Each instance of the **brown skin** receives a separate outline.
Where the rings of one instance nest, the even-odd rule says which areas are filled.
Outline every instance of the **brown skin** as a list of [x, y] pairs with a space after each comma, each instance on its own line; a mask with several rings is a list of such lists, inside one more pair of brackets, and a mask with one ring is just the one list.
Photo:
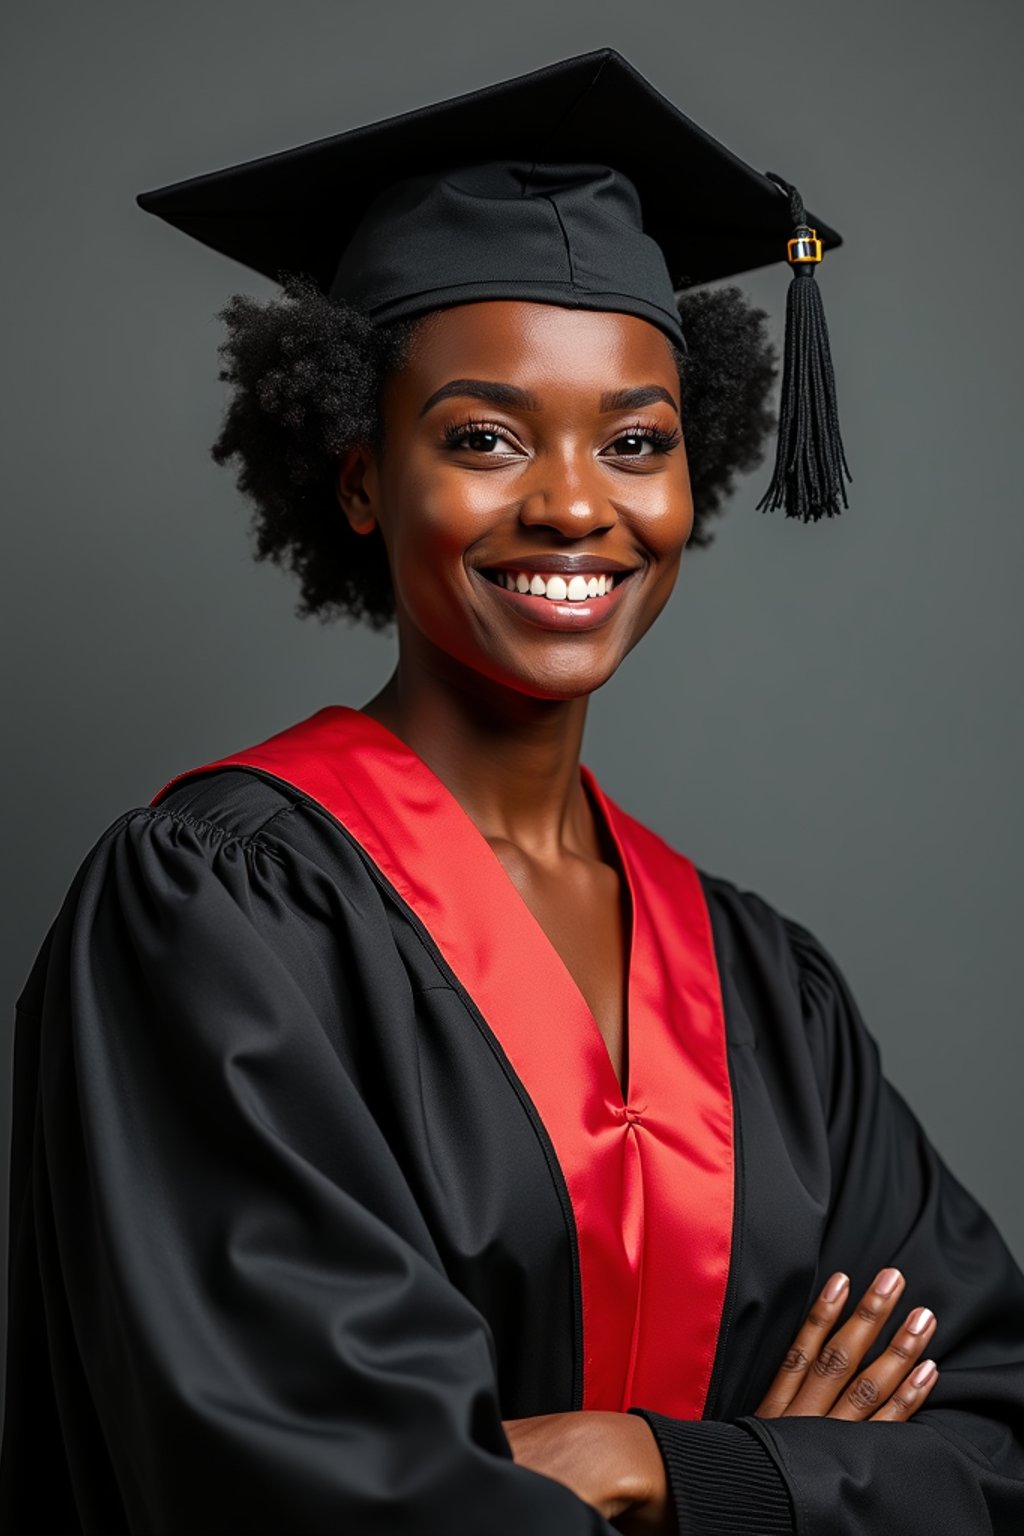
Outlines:
[[[488, 841], [589, 1005], [619, 1079], [624, 1085], [628, 1069], [624, 1025], [629, 914], [627, 886], [581, 783], [579, 761], [588, 701], [654, 623], [673, 590], [694, 519], [684, 444], [660, 451], [636, 429], [679, 430], [679, 380], [667, 341], [655, 327], [630, 315], [501, 300], [454, 306], [430, 317], [404, 367], [384, 392], [384, 451], [354, 448], [340, 459], [336, 495], [353, 530], [384, 538], [395, 592], [399, 658], [391, 678], [362, 709], [408, 744], [446, 785]], [[565, 1483], [631, 1536], [676, 1532], [662, 1457], [648, 1425], [633, 1414], [586, 1411], [504, 1421], [516, 1462]], [[533, 554], [595, 554], [637, 569], [613, 615], [598, 629], [560, 633], [528, 622], [497, 597], [479, 570]], [[836, 1319], [839, 1303], [818, 1302], [758, 1412], [828, 1414], [842, 1391], [837, 1417], [863, 1417], [870, 1393], [850, 1377], [896, 1299], [851, 1332], [838, 1335], [845, 1375], [826, 1348], [827, 1369], [812, 1364], [810, 1345]], [[467, 378], [514, 386], [534, 396], [530, 409], [460, 395], [423, 406], [446, 383]], [[610, 380], [615, 389], [654, 386], [662, 395], [638, 407], [601, 409]], [[895, 1364], [912, 1356], [903, 1334], [905, 1355], [892, 1354], [871, 1392], [895, 1390]], [[935, 1380], [915, 1395], [900, 1386], [900, 1408], [873, 1417], [910, 1417]], [[484, 422], [456, 446], [443, 443], [444, 427]]]

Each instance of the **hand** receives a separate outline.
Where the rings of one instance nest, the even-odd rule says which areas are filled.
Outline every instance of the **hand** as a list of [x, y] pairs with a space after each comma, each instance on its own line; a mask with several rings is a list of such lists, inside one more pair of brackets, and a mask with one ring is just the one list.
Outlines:
[[535, 1416], [502, 1421], [516, 1463], [561, 1482], [596, 1509], [627, 1536], [674, 1536], [676, 1525], [669, 1499], [664, 1461], [648, 1424], [638, 1416], [620, 1412], [589, 1410]]
[[914, 1365], [935, 1331], [936, 1319], [927, 1307], [915, 1307], [882, 1354], [854, 1378], [853, 1374], [894, 1309], [906, 1282], [898, 1269], [883, 1269], [860, 1301], [853, 1315], [831, 1338], [827, 1337], [847, 1297], [849, 1281], [841, 1272], [833, 1275], [818, 1298], [755, 1414], [760, 1417], [823, 1416], [849, 1420], [907, 1421], [931, 1392], [938, 1375], [934, 1360]]

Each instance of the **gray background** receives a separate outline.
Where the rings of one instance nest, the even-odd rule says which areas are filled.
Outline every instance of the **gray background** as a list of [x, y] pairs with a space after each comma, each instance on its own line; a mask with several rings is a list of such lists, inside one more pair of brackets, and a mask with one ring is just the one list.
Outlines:
[[[1022, 11], [1009, 0], [858, 0], [615, 4], [325, 3], [25, 4], [6, 8], [2, 42], [3, 257], [5, 636], [4, 1021], [80, 861], [116, 815], [148, 800], [171, 775], [259, 740], [331, 701], [361, 705], [391, 671], [394, 640], [295, 618], [291, 578], [250, 558], [247, 508], [208, 454], [225, 398], [217, 376], [218, 310], [236, 288], [269, 297], [274, 287], [137, 210], [135, 192], [365, 123], [598, 46], [614, 45], [680, 107], [757, 168], [785, 175], [847, 239], [820, 272], [835, 354], [854, 505], [841, 519], [808, 527], [755, 512], [770, 463], [743, 482], [710, 550], [693, 552], [661, 621], [592, 703], [584, 754], [611, 794], [703, 866], [755, 890], [815, 931], [842, 964], [895, 1081], [958, 1176], [988, 1207], [1018, 1257], [1024, 1259], [1024, 1219], [1019, 1198], [1021, 729], [1019, 589], [1024, 528], [1019, 488], [1022, 397], [1019, 269]], [[741, 280], [781, 332], [788, 272], [784, 265]], [[686, 197], [685, 172], [664, 158], [663, 171]], [[9, 1041], [4, 1038], [1, 1107], [8, 1109]]]

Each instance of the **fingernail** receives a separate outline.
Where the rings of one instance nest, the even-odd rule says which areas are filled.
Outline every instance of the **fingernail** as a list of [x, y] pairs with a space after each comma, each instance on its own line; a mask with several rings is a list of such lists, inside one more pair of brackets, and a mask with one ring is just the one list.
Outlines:
[[900, 1271], [894, 1268], [888, 1268], [881, 1271], [876, 1277], [874, 1284], [875, 1291], [882, 1296], [888, 1297], [895, 1291], [902, 1277]]
[[822, 1299], [828, 1302], [834, 1302], [845, 1290], [849, 1282], [849, 1278], [846, 1274], [839, 1272], [831, 1276], [822, 1292]]
[[933, 1311], [925, 1307], [919, 1307], [912, 1312], [907, 1321], [907, 1329], [914, 1335], [922, 1334], [930, 1325], [934, 1317]]
[[910, 1379], [912, 1384], [916, 1387], [924, 1386], [932, 1377], [936, 1370], [936, 1366], [934, 1360], [925, 1360], [912, 1373]]

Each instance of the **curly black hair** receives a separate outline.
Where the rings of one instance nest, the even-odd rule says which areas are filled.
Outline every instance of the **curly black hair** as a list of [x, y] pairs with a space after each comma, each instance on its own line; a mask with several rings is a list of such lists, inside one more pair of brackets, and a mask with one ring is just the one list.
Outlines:
[[[237, 459], [237, 488], [253, 503], [254, 558], [290, 567], [302, 589], [296, 615], [324, 620], [342, 615], [381, 631], [394, 620], [394, 600], [385, 548], [378, 529], [369, 535], [355, 533], [339, 510], [335, 493], [337, 458], [355, 444], [383, 447], [382, 391], [426, 316], [376, 326], [357, 308], [331, 301], [303, 274], [281, 274], [282, 296], [265, 302], [237, 293], [218, 314], [228, 331], [218, 350], [223, 363], [218, 378], [232, 386], [232, 395], [211, 454], [219, 465]], [[777, 420], [767, 401], [777, 372], [777, 353], [766, 332], [766, 311], [752, 307], [738, 287], [685, 291], [677, 300], [689, 353], [671, 346], [680, 378], [684, 434], [694, 501], [693, 547], [713, 542], [708, 524], [733, 490], [735, 473], [758, 466]]]

